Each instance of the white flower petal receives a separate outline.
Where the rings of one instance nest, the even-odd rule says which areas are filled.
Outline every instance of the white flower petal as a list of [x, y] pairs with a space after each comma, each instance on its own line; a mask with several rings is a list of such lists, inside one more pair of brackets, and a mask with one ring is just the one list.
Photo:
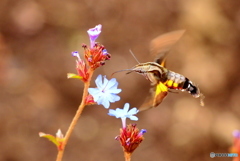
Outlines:
[[110, 89], [109, 91], [114, 94], [117, 94], [121, 92], [123, 90], [119, 89]]
[[103, 85], [102, 79], [102, 75], [98, 75], [98, 76], [95, 81], [97, 88], [101, 89]]
[[137, 121], [138, 119], [139, 118], [135, 116], [131, 116], [128, 118], [134, 121]]
[[129, 103], [125, 103], [123, 110], [127, 115], [129, 108], [129, 105], [130, 107]]
[[108, 82], [108, 86], [107, 84], [106, 90], [111, 90], [112, 86], [113, 87], [117, 88], [115, 86], [119, 85], [118, 84], [115, 78], [110, 79]]
[[110, 104], [108, 100], [107, 99], [103, 99], [101, 104], [107, 109], [110, 107]]
[[120, 96], [114, 94], [114, 102], [115, 102], [120, 100]]
[[104, 91], [106, 91], [108, 84], [109, 81], [107, 80], [106, 76], [103, 76], [103, 84], [102, 84]]
[[116, 111], [112, 109], [110, 109], [108, 115], [112, 116], [116, 116]]
[[133, 115], [137, 114], [139, 110], [137, 110], [136, 106], [134, 109], [133, 107], [130, 111], [129, 109], [128, 115]]
[[110, 102], [113, 103], [120, 100], [120, 97], [118, 95], [112, 94], [107, 94], [107, 97]]
[[97, 88], [89, 88], [88, 90], [89, 94], [93, 96], [95, 102], [97, 102], [99, 98], [101, 95], [101, 94]]

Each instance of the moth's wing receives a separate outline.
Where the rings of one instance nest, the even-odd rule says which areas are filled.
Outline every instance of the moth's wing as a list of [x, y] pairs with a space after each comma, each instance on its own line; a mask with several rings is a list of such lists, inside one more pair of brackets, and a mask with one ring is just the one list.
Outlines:
[[150, 44], [150, 51], [153, 56], [157, 58], [156, 59], [155, 62], [156, 62], [164, 67], [165, 67], [165, 59], [168, 52], [176, 43], [182, 36], [184, 34], [185, 30], [176, 30], [178, 31], [173, 31], [159, 36], [152, 40]]
[[152, 93], [152, 95], [145, 100], [145, 101], [139, 109], [139, 111], [142, 111], [147, 110], [151, 108], [156, 107], [160, 104], [167, 95], [168, 91], [168, 89], [163, 83], [159, 82], [157, 85], [156, 84], [153, 91], [151, 91]]

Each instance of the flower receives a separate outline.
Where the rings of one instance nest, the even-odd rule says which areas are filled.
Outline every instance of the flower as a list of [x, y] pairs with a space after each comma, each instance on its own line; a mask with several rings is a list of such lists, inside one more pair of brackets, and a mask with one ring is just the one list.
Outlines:
[[101, 32], [102, 25], [100, 24], [96, 26], [95, 27], [90, 29], [87, 31], [90, 39], [91, 48], [93, 48], [95, 45], [95, 40], [97, 39]]
[[87, 45], [83, 44], [85, 58], [88, 63], [88, 64], [92, 69], [96, 69], [98, 67], [105, 65], [105, 61], [110, 59], [111, 57], [111, 56], [107, 51], [104, 46], [99, 43], [96, 43], [95, 40], [97, 39], [101, 32], [102, 25], [98, 24], [95, 28], [92, 28], [87, 31], [90, 39], [90, 49]]
[[129, 118], [131, 120], [136, 121], [139, 119], [135, 116], [132, 116], [138, 113], [140, 111], [135, 107], [133, 108], [129, 111], [128, 111], [130, 106], [129, 103], [125, 103], [124, 107], [123, 109], [117, 108], [116, 110], [110, 109], [108, 115], [113, 116], [117, 117], [115, 118], [121, 118], [122, 120], [122, 124], [124, 129], [126, 126], [126, 118]]
[[102, 77], [102, 75], [98, 75], [98, 76], [95, 81], [97, 88], [89, 88], [88, 91], [93, 97], [95, 102], [97, 102], [98, 105], [102, 104], [105, 108], [109, 108], [110, 104], [110, 102], [112, 103], [120, 100], [120, 98], [117, 94], [121, 92], [122, 91], [121, 89], [117, 89], [118, 83], [115, 78], [113, 78], [109, 80], [106, 79], [106, 76]]
[[78, 52], [76, 51], [74, 52], [72, 52], [72, 56], [77, 57], [76, 63], [76, 67], [78, 74], [78, 75], [72, 73], [68, 73], [68, 78], [77, 78], [83, 80], [85, 82], [87, 82], [89, 77], [89, 75], [86, 64], [80, 57]]
[[130, 156], [133, 152], [140, 144], [143, 140], [143, 134], [147, 132], [146, 131], [145, 129], [139, 130], [136, 126], [136, 124], [131, 124], [127, 126], [126, 125], [126, 118], [128, 118], [131, 120], [137, 121], [139, 119], [135, 116], [132, 116], [139, 112], [136, 107], [135, 107], [130, 110], [129, 109], [130, 106], [129, 103], [125, 103], [123, 109], [117, 108], [116, 110], [110, 109], [108, 115], [113, 116], [114, 116], [117, 118], [121, 118], [122, 122], [122, 128], [120, 128], [120, 135], [114, 138], [117, 140], [118, 140], [123, 148], [125, 154], [128, 154], [124, 156]]
[[88, 46], [84, 44], [82, 47], [84, 48], [84, 52], [85, 58], [87, 61], [89, 65], [92, 69], [96, 69], [98, 67], [105, 65], [105, 61], [108, 60], [110, 60], [111, 56], [107, 51], [104, 46], [98, 43], [97, 43], [92, 47], [94, 48], [88, 48]]
[[122, 127], [125, 128], [126, 128], [126, 118], [129, 118], [131, 120], [136, 121], [139, 119], [135, 116], [132, 116], [138, 113], [140, 111], [135, 107], [133, 108], [129, 111], [128, 111], [130, 106], [129, 103], [125, 103], [124, 107], [123, 109], [117, 108], [116, 110], [110, 109], [108, 115], [113, 116], [115, 116], [117, 118], [121, 118], [122, 122]]
[[121, 145], [123, 148], [124, 152], [128, 153], [129, 154], [133, 153], [133, 152], [140, 144], [143, 140], [144, 139], [143, 134], [147, 132], [145, 129], [140, 130], [140, 133], [139, 130], [136, 126], [136, 124], [130, 124], [125, 128], [121, 128], [120, 131], [120, 135], [114, 138], [117, 140], [121, 143]]
[[125, 103], [124, 107], [123, 109], [117, 108], [116, 110], [110, 109], [108, 114], [111, 116], [115, 116], [117, 118], [130, 118], [128, 119], [136, 121], [139, 119], [135, 116], [132, 116], [138, 113], [139, 111], [136, 107], [131, 109], [132, 110], [128, 111], [129, 109], [129, 105], [130, 107], [129, 103]]

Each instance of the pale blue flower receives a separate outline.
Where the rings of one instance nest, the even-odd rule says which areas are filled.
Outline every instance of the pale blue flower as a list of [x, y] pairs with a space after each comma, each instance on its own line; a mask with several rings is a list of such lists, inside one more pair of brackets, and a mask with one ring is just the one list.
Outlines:
[[129, 103], [125, 103], [124, 107], [123, 109], [117, 108], [116, 110], [110, 109], [108, 115], [113, 116], [115, 116], [117, 118], [128, 118], [132, 120], [136, 121], [139, 119], [135, 116], [132, 116], [138, 113], [139, 111], [136, 107], [131, 109], [132, 110], [128, 111], [130, 106]]
[[126, 118], [129, 118], [131, 120], [136, 121], [139, 119], [135, 116], [132, 116], [138, 113], [140, 111], [136, 109], [138, 108], [135, 107], [130, 110], [129, 109], [130, 106], [129, 103], [125, 103], [124, 107], [123, 109], [117, 108], [116, 110], [110, 109], [108, 115], [113, 116], [115, 116], [117, 118], [121, 118], [122, 120], [123, 128], [127, 127], [126, 126]]
[[92, 49], [93, 48], [95, 44], [95, 40], [97, 39], [101, 32], [102, 25], [100, 24], [96, 26], [95, 27], [90, 29], [87, 31], [90, 39], [90, 43]]
[[102, 104], [105, 108], [109, 108], [110, 104], [110, 102], [112, 103], [120, 100], [120, 98], [117, 94], [121, 92], [122, 90], [117, 88], [118, 84], [118, 83], [115, 78], [113, 78], [109, 80], [106, 79], [106, 76], [102, 77], [102, 75], [99, 75], [95, 81], [97, 88], [89, 88], [88, 91], [93, 97], [95, 102], [97, 102], [98, 105]]

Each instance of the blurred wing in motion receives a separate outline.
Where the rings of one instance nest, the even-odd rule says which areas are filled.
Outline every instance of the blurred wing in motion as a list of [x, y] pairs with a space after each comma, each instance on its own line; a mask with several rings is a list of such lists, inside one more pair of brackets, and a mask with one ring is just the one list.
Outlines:
[[139, 109], [139, 111], [142, 111], [147, 110], [151, 108], [156, 107], [160, 104], [167, 95], [168, 91], [168, 89], [165, 85], [160, 82], [154, 87], [155, 89], [156, 90], [152, 91], [154, 89], [151, 89], [152, 95], [146, 99], [146, 100], [141, 106]]
[[171, 49], [182, 36], [184, 34], [185, 30], [179, 30], [171, 32], [170, 32], [159, 36], [152, 40], [150, 44], [150, 53], [155, 57], [157, 57], [158, 58], [154, 61], [156, 62], [162, 66], [165, 67], [165, 61], [166, 55], [170, 49]]
[[[178, 30], [176, 31], [170, 32], [159, 36], [152, 40], [150, 44], [150, 53], [155, 57], [157, 57], [158, 58], [154, 61], [159, 64], [163, 67], [165, 67], [165, 64], [166, 56], [169, 51], [176, 43], [182, 36], [184, 34], [185, 30]], [[152, 93], [150, 97], [148, 97], [141, 107], [140, 106], [139, 110], [142, 111], [155, 107], [156, 107], [160, 104], [167, 95], [168, 91], [168, 87], [159, 81], [155, 86], [154, 84], [154, 91], [152, 88], [151, 91]], [[150, 77], [153, 75], [149, 75], [150, 73], [149, 74], [148, 72], [148, 77]]]

